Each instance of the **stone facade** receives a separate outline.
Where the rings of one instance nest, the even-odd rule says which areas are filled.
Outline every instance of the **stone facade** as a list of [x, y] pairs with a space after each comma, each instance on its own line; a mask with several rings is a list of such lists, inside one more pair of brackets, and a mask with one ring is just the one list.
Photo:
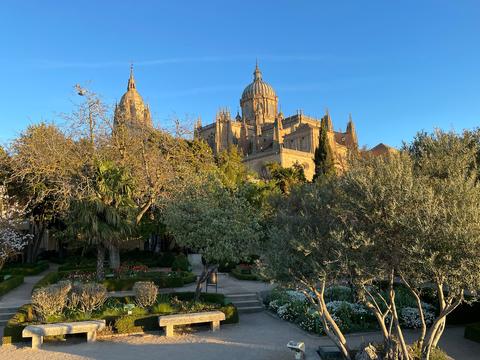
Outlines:
[[[358, 150], [358, 141], [353, 121], [350, 116], [345, 132], [334, 131], [331, 118], [328, 112], [321, 120], [305, 115], [301, 111], [294, 115], [285, 118], [278, 110], [278, 98], [273, 88], [263, 80], [261, 72], [257, 64], [254, 73], [253, 82], [246, 87], [240, 98], [241, 116], [238, 112], [234, 119], [228, 110], [222, 109], [217, 113], [214, 124], [203, 126], [199, 120], [195, 127], [195, 136], [205, 140], [216, 154], [230, 146], [237, 146], [243, 154], [245, 164], [251, 169], [260, 174], [264, 173], [267, 163], [277, 162], [284, 167], [289, 167], [298, 162], [304, 169], [307, 179], [312, 179], [315, 169], [313, 160], [315, 151], [319, 144], [321, 121], [326, 121], [328, 130], [328, 140], [334, 156], [335, 165], [341, 172], [345, 169], [348, 152]], [[393, 148], [380, 144], [375, 147], [374, 155], [388, 152]]]

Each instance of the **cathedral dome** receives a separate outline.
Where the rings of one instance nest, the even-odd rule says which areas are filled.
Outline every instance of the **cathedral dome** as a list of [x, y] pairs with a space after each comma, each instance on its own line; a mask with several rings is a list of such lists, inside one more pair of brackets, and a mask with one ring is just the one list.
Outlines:
[[242, 94], [241, 101], [243, 102], [244, 100], [251, 99], [256, 96], [271, 98], [276, 98], [276, 94], [273, 88], [267, 83], [262, 80], [262, 75], [257, 63], [254, 73], [254, 81], [245, 88]]
[[151, 116], [149, 108], [145, 104], [141, 96], [137, 91], [133, 74], [133, 66], [130, 73], [130, 77], [128, 81], [127, 92], [122, 97], [115, 109], [115, 122], [117, 123], [124, 122], [132, 124], [136, 123], [145, 125], [152, 126]]

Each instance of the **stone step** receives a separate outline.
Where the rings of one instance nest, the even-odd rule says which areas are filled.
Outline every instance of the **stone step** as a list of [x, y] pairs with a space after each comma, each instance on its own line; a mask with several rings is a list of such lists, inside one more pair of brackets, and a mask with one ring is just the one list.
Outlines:
[[263, 306], [250, 306], [246, 307], [237, 307], [238, 312], [241, 313], [253, 313], [260, 312], [264, 310]]
[[0, 314], [4, 314], [6, 313], [11, 314], [9, 313], [14, 313], [16, 312], [18, 308], [16, 307], [9, 307], [1, 308], [0, 306]]
[[252, 293], [247, 293], [249, 294], [227, 294], [225, 295], [227, 299], [233, 302], [243, 301], [252, 300], [258, 300], [258, 298], [256, 294]]
[[238, 307], [238, 306], [242, 306], [257, 305], [261, 304], [261, 302], [257, 299], [253, 300], [245, 300], [239, 301], [233, 300], [232, 303]]
[[1, 314], [0, 315], [0, 321], [6, 320], [7, 321], [16, 313], [3, 313]]

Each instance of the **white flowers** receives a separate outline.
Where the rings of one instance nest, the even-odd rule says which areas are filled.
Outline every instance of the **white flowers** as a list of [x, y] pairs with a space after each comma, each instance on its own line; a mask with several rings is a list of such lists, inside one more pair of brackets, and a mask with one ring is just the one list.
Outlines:
[[[404, 327], [409, 328], [420, 328], [422, 325], [420, 317], [418, 308], [409, 307], [405, 307], [400, 310], [399, 318], [400, 322]], [[435, 313], [431, 309], [431, 305], [427, 306], [424, 306], [423, 312], [425, 321], [428, 327], [432, 324], [435, 319]]]

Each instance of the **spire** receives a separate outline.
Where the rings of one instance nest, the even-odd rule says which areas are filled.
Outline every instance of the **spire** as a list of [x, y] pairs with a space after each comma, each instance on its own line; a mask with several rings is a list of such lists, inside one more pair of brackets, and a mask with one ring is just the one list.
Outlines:
[[358, 147], [358, 140], [354, 124], [352, 118], [351, 114], [349, 114], [349, 120], [347, 126], [346, 131], [349, 136], [349, 142], [351, 147], [356, 148]]
[[133, 71], [133, 64], [131, 64], [130, 71], [130, 76], [128, 82], [127, 91], [131, 89], [135, 89], [135, 81]]
[[333, 126], [330, 114], [328, 108], [326, 110], [326, 116], [325, 114], [324, 118], [326, 122], [326, 126], [328, 131], [333, 131]]
[[254, 81], [255, 81], [259, 80], [258, 81], [262, 79], [262, 74], [259, 68], [258, 64], [258, 60], [256, 60], [256, 65], [254, 73]]

